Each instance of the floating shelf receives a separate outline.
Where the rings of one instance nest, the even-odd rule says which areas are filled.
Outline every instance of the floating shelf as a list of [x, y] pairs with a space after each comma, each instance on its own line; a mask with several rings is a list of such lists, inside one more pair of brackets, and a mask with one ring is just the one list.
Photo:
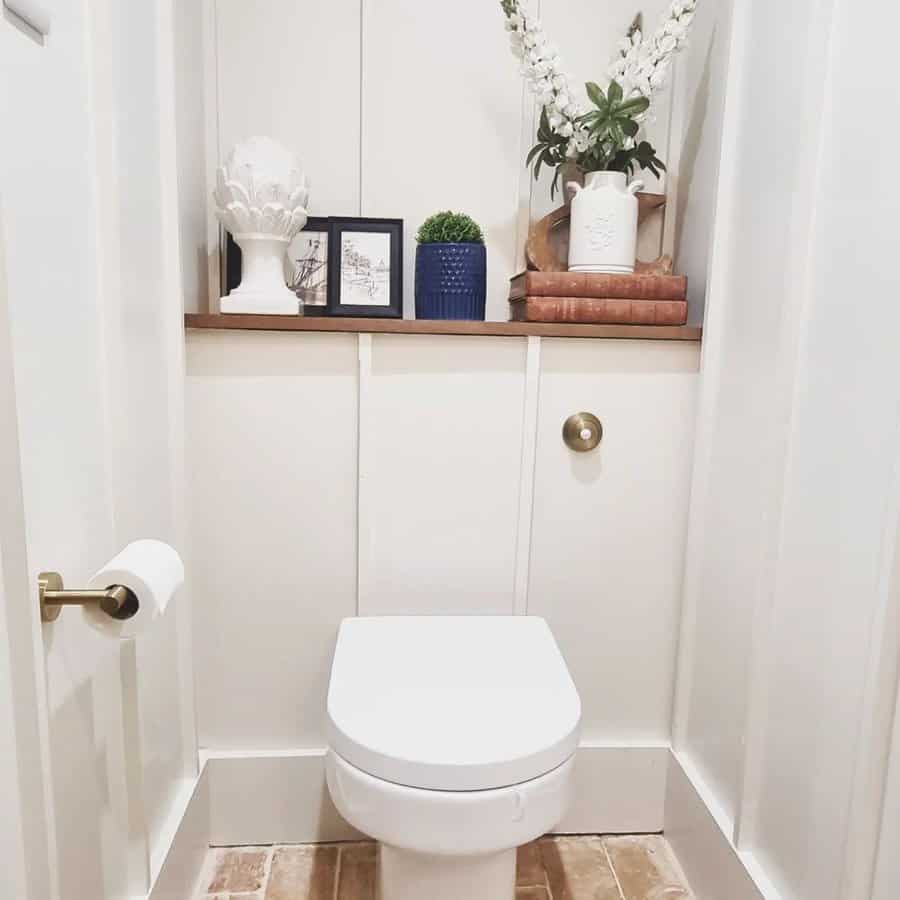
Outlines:
[[597, 325], [582, 324], [432, 320], [285, 316], [277, 315], [213, 314], [185, 314], [185, 327], [192, 329], [365, 333], [504, 336], [511, 337], [531, 336], [577, 338], [687, 341], [701, 341], [702, 329], [696, 326]]

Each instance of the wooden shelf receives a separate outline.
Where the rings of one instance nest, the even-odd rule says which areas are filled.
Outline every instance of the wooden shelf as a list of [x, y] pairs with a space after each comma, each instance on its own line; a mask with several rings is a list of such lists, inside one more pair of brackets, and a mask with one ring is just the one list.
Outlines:
[[321, 317], [300, 317], [273, 315], [215, 314], [185, 314], [185, 326], [192, 329], [367, 333], [449, 335], [473, 335], [517, 337], [526, 336], [609, 339], [700, 341], [703, 329], [694, 326], [602, 325], [464, 321]]

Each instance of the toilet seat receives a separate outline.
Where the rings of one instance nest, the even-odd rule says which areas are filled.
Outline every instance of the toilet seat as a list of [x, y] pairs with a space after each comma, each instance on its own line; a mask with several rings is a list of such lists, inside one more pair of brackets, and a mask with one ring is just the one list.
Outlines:
[[547, 623], [538, 617], [381, 617], [346, 619], [340, 628], [326, 704], [330, 749], [356, 769], [393, 784], [433, 791], [477, 791], [497, 789], [535, 779], [558, 768], [575, 754], [581, 711], [577, 692]]

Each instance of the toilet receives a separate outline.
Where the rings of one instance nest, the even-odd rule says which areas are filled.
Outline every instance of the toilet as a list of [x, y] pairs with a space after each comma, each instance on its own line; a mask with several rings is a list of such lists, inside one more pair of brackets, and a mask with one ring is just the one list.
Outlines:
[[557, 826], [569, 803], [581, 714], [579, 695], [546, 621], [538, 617], [480, 617], [383, 617], [346, 619], [340, 627], [329, 686], [327, 712], [329, 747], [326, 764], [328, 789], [338, 810], [351, 825], [379, 842], [379, 898], [387, 900], [514, 900], [516, 849]]

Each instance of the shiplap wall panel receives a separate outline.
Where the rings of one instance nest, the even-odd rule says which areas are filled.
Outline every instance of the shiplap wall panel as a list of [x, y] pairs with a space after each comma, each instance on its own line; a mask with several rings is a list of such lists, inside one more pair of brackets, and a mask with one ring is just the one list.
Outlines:
[[[699, 347], [689, 344], [549, 340], [543, 340], [528, 612], [546, 617], [556, 634], [580, 691], [584, 710], [583, 733], [586, 740], [665, 740], [668, 736], [694, 425]], [[602, 445], [592, 453], [576, 454], [565, 446], [560, 435], [564, 419], [580, 410], [594, 412], [604, 425]]]
[[360, 206], [359, 158], [360, 132], [360, 0], [331, 0], [324, 2], [289, 0], [215, 0], [219, 159], [223, 159], [237, 141], [256, 135], [268, 135], [298, 153], [311, 180], [310, 212], [314, 215], [358, 215]]
[[188, 440], [195, 634], [197, 651], [200, 746], [223, 748], [277, 748], [323, 744], [322, 723], [330, 662], [339, 621], [356, 612], [357, 336], [306, 335], [300, 343], [290, 334], [193, 333], [190, 340], [188, 370]]
[[526, 340], [379, 335], [374, 338], [370, 395], [371, 457], [367, 467], [372, 480], [369, 537], [371, 544], [371, 584], [362, 614], [513, 613], [525, 379]]
[[485, 231], [488, 256], [488, 319], [507, 320], [508, 280], [515, 272], [517, 250], [516, 223], [518, 187], [524, 156], [520, 146], [521, 114], [521, 84], [517, 66], [510, 53], [499, 4], [482, 0], [459, 0], [449, 7], [430, 8], [415, 0], [364, 0], [363, 33], [362, 215], [405, 219], [404, 278], [404, 309], [410, 317], [414, 308], [415, 230], [428, 215], [447, 208], [472, 214]]

